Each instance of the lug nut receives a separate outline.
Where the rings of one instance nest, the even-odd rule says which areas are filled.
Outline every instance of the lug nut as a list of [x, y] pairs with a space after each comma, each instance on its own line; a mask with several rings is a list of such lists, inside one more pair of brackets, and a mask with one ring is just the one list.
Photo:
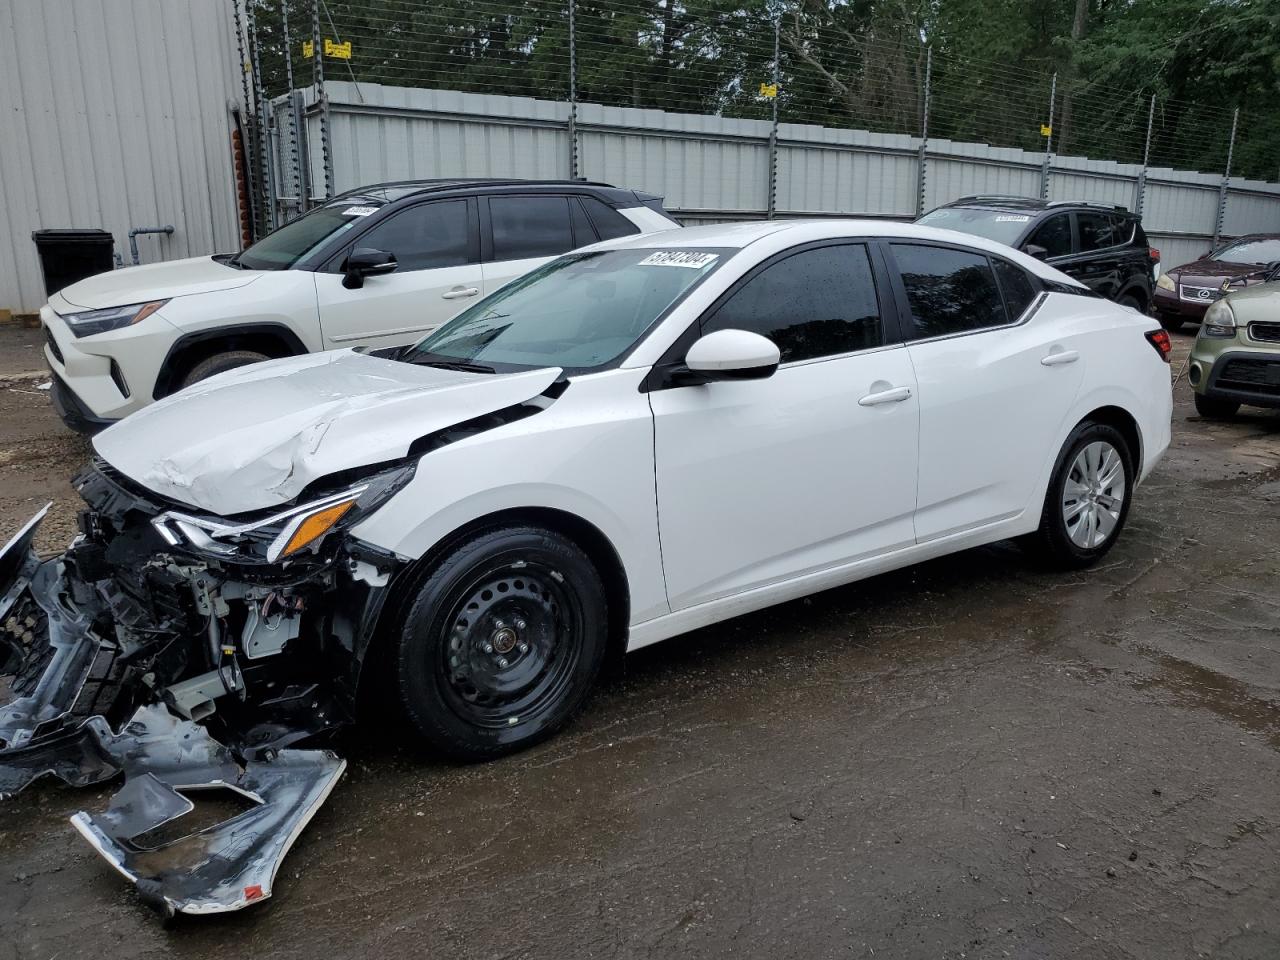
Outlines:
[[486, 642], [483, 646], [483, 651], [487, 654], [493, 653], [493, 647], [491, 643]]
[[517, 619], [514, 624], [517, 630], [525, 631], [527, 624], [523, 619]]
[[529, 644], [521, 642], [518, 647], [520, 653], [523, 654], [527, 653], [529, 649]]
[[497, 664], [500, 669], [505, 669], [508, 665], [507, 659], [503, 657], [498, 657]]
[[506, 627], [506, 625], [504, 621], [500, 619], [495, 619], [494, 624], [495, 628], [500, 630]]

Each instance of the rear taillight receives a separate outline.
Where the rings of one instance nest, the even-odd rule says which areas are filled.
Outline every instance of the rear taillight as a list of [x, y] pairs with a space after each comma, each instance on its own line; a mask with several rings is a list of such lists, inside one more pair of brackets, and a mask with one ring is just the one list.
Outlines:
[[1170, 362], [1170, 356], [1172, 349], [1172, 343], [1168, 332], [1164, 329], [1148, 330], [1145, 335], [1150, 344], [1154, 347], [1166, 363]]
[[1161, 256], [1159, 249], [1150, 246], [1148, 252], [1151, 260], [1155, 262], [1160, 262]]

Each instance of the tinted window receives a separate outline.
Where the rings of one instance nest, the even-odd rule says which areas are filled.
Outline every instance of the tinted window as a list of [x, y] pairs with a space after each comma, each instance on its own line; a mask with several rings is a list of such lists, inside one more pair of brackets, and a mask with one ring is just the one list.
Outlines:
[[598, 241], [600, 238], [596, 232], [577, 198], [571, 198], [569, 202], [575, 247], [585, 246]]
[[635, 234], [640, 232], [639, 228], [624, 216], [595, 197], [583, 197], [582, 200], [601, 238], [606, 239]]
[[777, 344], [783, 362], [837, 355], [881, 344], [877, 298], [867, 249], [863, 244], [844, 244], [806, 250], [771, 264], [749, 280], [701, 324], [703, 334], [723, 329], [743, 329], [761, 334]]
[[992, 262], [995, 268], [1006, 305], [1008, 317], [1012, 320], [1018, 319], [1026, 310], [1035, 298], [1037, 291], [1032, 281], [1023, 270], [1005, 261], [993, 258]]
[[894, 243], [892, 247], [909, 300], [917, 338], [925, 338], [951, 334], [1005, 324], [1006, 315], [990, 264], [984, 255], [941, 247]]
[[1112, 247], [1122, 242], [1117, 235], [1117, 218], [1104, 214], [1079, 212], [1077, 216], [1081, 253]]
[[391, 252], [397, 258], [400, 272], [460, 265], [473, 262], [469, 240], [469, 219], [466, 200], [452, 200], [421, 204], [394, 215], [358, 239], [357, 245]]
[[495, 261], [554, 256], [572, 249], [574, 245], [567, 197], [512, 196], [508, 197], [493, 197], [489, 199]]
[[1065, 256], [1072, 253], [1070, 221], [1068, 214], [1059, 214], [1048, 219], [1032, 234], [1028, 241], [1028, 245], [1038, 245], [1045, 248], [1048, 252], [1046, 256], [1051, 257]]

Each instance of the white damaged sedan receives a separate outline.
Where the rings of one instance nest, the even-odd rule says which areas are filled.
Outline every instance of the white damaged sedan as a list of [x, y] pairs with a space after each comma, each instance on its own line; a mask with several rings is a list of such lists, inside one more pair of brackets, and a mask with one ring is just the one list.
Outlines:
[[[94, 438], [96, 458], [75, 480], [86, 502], [81, 535], [61, 557], [38, 564], [29, 553], [30, 528], [0, 554], [0, 613], [32, 628], [0, 639], [0, 666], [21, 696], [0, 711], [0, 796], [47, 772], [83, 784], [148, 757], [175, 726], [209, 738], [205, 768], [232, 755], [263, 784], [287, 760], [307, 781], [270, 828], [295, 835], [341, 771], [330, 755], [291, 746], [350, 721], [361, 686], [380, 676], [426, 742], [455, 757], [485, 760], [531, 744], [560, 728], [585, 699], [609, 650], [631, 650], [742, 613], [957, 550], [1015, 537], [1065, 566], [1088, 566], [1121, 535], [1135, 490], [1170, 443], [1169, 337], [1152, 320], [1105, 300], [1043, 263], [989, 240], [914, 225], [836, 220], [704, 227], [606, 242], [559, 258], [477, 303], [414, 347], [308, 355], [229, 371], [142, 410]], [[283, 850], [272, 847], [217, 899], [195, 881], [154, 880], [129, 839], [177, 804], [165, 794], [154, 815], [76, 824], [127, 876], [148, 878], [169, 911], [233, 909], [266, 894]], [[194, 778], [173, 772], [189, 758], [172, 756], [146, 770], [163, 783]], [[107, 759], [90, 772], [71, 762], [87, 744]], [[82, 692], [90, 677], [101, 679], [90, 715]]]

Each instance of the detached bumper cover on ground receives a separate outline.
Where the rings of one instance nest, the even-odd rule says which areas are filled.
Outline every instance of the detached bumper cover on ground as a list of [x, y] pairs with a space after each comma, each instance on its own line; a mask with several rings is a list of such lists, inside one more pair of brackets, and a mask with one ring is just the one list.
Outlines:
[[[162, 914], [230, 912], [269, 897], [281, 860], [342, 775], [346, 763], [329, 751], [282, 749], [273, 746], [313, 731], [276, 725], [274, 737], [257, 732], [261, 747], [229, 746], [216, 740], [205, 726], [172, 713], [154, 672], [161, 664], [160, 653], [130, 639], [158, 629], [137, 621], [111, 638], [102, 631], [102, 609], [84, 601], [87, 586], [75, 569], [72, 553], [41, 563], [30, 547], [46, 507], [0, 551], [0, 789], [0, 798], [11, 796], [45, 775], [73, 786], [88, 786], [122, 774], [125, 782], [101, 817], [77, 813], [71, 823], [119, 872], [135, 883], [146, 901]], [[195, 807], [188, 794], [219, 788], [234, 790], [253, 806], [230, 819], [168, 841], [156, 841], [147, 835], [179, 820]], [[115, 729], [108, 717], [130, 709], [130, 717]], [[244, 689], [239, 669], [230, 672], [229, 687]], [[202, 634], [186, 639], [202, 650], [207, 638]]]

